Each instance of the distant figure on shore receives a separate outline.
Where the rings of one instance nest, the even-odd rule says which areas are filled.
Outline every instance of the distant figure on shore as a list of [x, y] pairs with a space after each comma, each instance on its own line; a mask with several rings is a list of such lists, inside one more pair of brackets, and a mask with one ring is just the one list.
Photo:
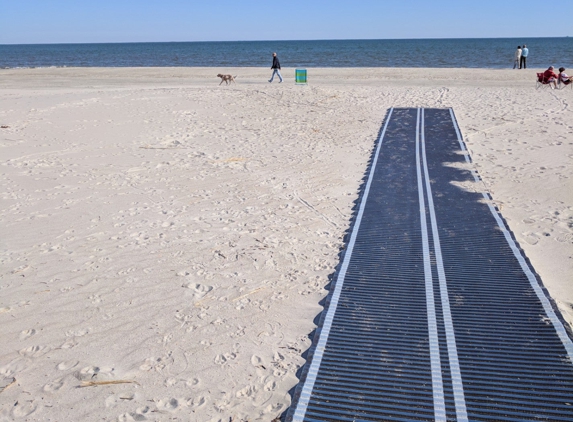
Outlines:
[[557, 84], [558, 76], [554, 71], [554, 66], [550, 66], [543, 74], [543, 80], [551, 85], [553, 85], [552, 88], [553, 89], [557, 88]]
[[283, 79], [280, 73], [281, 66], [277, 56], [276, 52], [273, 52], [273, 62], [271, 68], [273, 71], [271, 78], [268, 82], [272, 84], [275, 74], [278, 75], [279, 79], [279, 83], [282, 83]]
[[522, 50], [520, 60], [520, 64], [519, 68], [522, 69], [526, 69], [526, 60], [528, 56], [529, 51], [525, 44], [524, 43]]
[[513, 69], [515, 69], [519, 67], [520, 65], [520, 61], [522, 53], [522, 51], [521, 46], [518, 46], [517, 49], [514, 54], [514, 62]]
[[565, 68], [564, 67], [560, 67], [559, 70], [558, 80], [565, 85], [570, 85], [568, 84], [573, 83], [573, 75], [572, 77], [568, 76], [565, 72]]

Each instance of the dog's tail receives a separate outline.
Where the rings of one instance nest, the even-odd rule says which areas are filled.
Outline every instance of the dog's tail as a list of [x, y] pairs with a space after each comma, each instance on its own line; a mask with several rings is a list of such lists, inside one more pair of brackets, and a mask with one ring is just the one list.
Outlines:
[[235, 80], [238, 76], [234, 76]]

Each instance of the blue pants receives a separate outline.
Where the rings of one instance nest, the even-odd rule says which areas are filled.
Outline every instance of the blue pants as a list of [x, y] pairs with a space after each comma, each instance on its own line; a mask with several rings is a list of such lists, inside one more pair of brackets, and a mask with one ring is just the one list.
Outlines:
[[269, 81], [270, 82], [272, 82], [274, 78], [275, 74], [278, 75], [280, 82], [284, 81], [280, 73], [280, 70], [275, 68], [273, 71], [271, 78]]

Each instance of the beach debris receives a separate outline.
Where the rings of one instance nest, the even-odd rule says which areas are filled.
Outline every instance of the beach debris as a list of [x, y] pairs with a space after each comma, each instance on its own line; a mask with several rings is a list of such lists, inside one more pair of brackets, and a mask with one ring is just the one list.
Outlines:
[[84, 381], [80, 384], [79, 388], [85, 387], [98, 386], [107, 385], [128, 384], [134, 384], [141, 385], [137, 382], [132, 380], [106, 380], [108, 381], [102, 380], [104, 381]]
[[232, 302], [235, 302], [244, 298], [250, 295], [262, 290], [266, 288], [267, 287], [260, 287], [250, 292], [240, 296], [232, 300]]
[[[150, 145], [146, 145], [148, 146], [141, 146], [138, 148], [145, 149], [155, 149], [160, 150], [179, 149], [190, 149], [190, 147], [180, 146], [159, 147], [158, 147]], [[181, 144], [176, 144], [179, 145]]]
[[0, 125], [0, 128], [5, 129], [9, 128], [10, 127], [6, 125], [2, 125], [1, 127]]
[[2, 378], [0, 381], [0, 393], [1, 393], [11, 386], [16, 383], [16, 378], [12, 377], [13, 378], [6, 377], [8, 378]]

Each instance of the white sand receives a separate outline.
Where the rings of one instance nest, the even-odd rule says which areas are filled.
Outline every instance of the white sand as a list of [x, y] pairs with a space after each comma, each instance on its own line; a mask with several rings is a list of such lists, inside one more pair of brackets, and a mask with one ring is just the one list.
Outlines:
[[[304, 362], [300, 354], [308, 348], [329, 275], [333, 273], [371, 151], [388, 107], [453, 107], [478, 170], [524, 250], [569, 323], [573, 323], [573, 90], [535, 90], [535, 70], [309, 69], [309, 86], [294, 86], [293, 69], [283, 69], [285, 83], [268, 85], [269, 69], [164, 69], [54, 69], [0, 70], [0, 124], [10, 127], [0, 129], [2, 203], [0, 217], [0, 420], [57, 421], [145, 420], [224, 421], [270, 421], [287, 409], [297, 370]], [[219, 86], [215, 74], [226, 70], [238, 76], [236, 86]], [[87, 381], [130, 381], [134, 383], [80, 387]]]

